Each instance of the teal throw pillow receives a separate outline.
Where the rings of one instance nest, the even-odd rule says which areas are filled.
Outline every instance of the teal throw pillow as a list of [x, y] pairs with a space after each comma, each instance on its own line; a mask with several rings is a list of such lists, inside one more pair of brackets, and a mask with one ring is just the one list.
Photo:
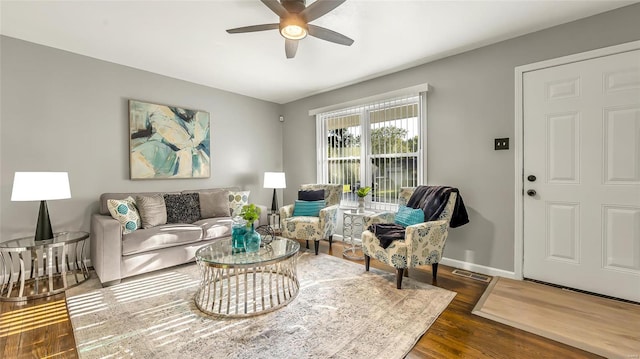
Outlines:
[[325, 207], [325, 200], [319, 201], [312, 201], [296, 200], [294, 207], [293, 216], [308, 216], [319, 217], [319, 213], [321, 209]]
[[405, 227], [416, 224], [423, 223], [424, 221], [424, 213], [422, 209], [414, 209], [409, 207], [403, 206], [399, 206], [398, 211], [395, 217], [395, 223], [401, 225]]

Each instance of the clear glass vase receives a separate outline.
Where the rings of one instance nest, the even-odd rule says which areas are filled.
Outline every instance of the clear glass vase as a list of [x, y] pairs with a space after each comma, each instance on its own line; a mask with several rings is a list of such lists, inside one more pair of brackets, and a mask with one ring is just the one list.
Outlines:
[[244, 238], [245, 251], [248, 253], [254, 253], [259, 251], [261, 242], [261, 235], [254, 230], [254, 226], [252, 223], [251, 226], [247, 228]]
[[358, 197], [358, 205], [356, 213], [365, 213], [365, 198], [363, 197]]

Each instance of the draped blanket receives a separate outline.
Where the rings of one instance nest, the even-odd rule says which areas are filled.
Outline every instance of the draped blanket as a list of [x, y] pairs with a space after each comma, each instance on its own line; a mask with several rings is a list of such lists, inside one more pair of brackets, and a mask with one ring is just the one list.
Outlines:
[[398, 240], [404, 240], [405, 234], [405, 228], [401, 225], [393, 223], [378, 223], [370, 226], [369, 229], [375, 236], [380, 242], [381, 248], [387, 248], [393, 241]]
[[451, 216], [450, 227], [455, 228], [463, 225], [469, 222], [468, 215], [462, 197], [457, 188], [442, 186], [418, 186], [407, 203], [407, 206], [413, 208], [419, 208], [423, 209], [425, 217], [425, 222], [433, 221], [438, 219], [444, 210], [449, 199], [450, 192], [457, 193], [456, 201], [453, 212]]
[[[425, 218], [425, 222], [434, 221], [438, 219], [446, 207], [449, 197], [452, 192], [457, 193], [456, 201], [449, 225], [452, 229], [463, 225], [469, 222], [468, 215], [461, 196], [457, 188], [442, 186], [418, 186], [407, 203], [407, 207], [423, 209]], [[380, 223], [371, 225], [368, 229], [372, 232], [379, 241], [382, 248], [387, 248], [394, 240], [404, 240], [405, 234], [405, 227], [394, 223]]]

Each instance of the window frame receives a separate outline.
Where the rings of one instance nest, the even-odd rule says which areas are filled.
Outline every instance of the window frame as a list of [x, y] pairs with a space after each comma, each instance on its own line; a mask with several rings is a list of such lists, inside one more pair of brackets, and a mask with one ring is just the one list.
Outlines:
[[[329, 145], [327, 139], [327, 117], [334, 118], [342, 116], [359, 115], [360, 139], [360, 153], [359, 157], [360, 179], [368, 178], [367, 185], [372, 185], [373, 167], [371, 163], [374, 158], [401, 158], [406, 157], [415, 158], [417, 170], [416, 186], [426, 181], [427, 167], [425, 162], [427, 143], [427, 96], [428, 84], [417, 87], [413, 87], [404, 91], [396, 91], [369, 98], [310, 111], [309, 115], [315, 115], [316, 123], [316, 139], [317, 179], [318, 183], [329, 183], [329, 163], [355, 159], [355, 156], [329, 158], [328, 153]], [[418, 141], [417, 152], [402, 152], [387, 154], [372, 154], [371, 141], [371, 112], [417, 104], [417, 125]], [[370, 205], [371, 209], [397, 209], [397, 198], [386, 198], [385, 201], [371, 201]], [[352, 207], [355, 202], [343, 198], [340, 205]]]

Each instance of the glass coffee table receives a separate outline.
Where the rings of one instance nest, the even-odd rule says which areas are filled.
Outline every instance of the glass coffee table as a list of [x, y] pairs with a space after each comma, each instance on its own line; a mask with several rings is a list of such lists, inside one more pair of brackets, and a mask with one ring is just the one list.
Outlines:
[[290, 302], [297, 296], [299, 289], [299, 283], [297, 275], [297, 256], [300, 246], [297, 241], [277, 236], [273, 241], [261, 247], [257, 253], [233, 253], [231, 243], [231, 238], [225, 238], [214, 242], [197, 250], [195, 256], [200, 269], [201, 277], [201, 283], [194, 297], [195, 304], [201, 311], [209, 315], [229, 317], [244, 317], [262, 314], [272, 311], [284, 306]]
[[21, 301], [53, 295], [64, 291], [69, 288], [81, 283], [90, 277], [89, 271], [86, 265], [87, 257], [85, 251], [85, 245], [90, 233], [84, 232], [60, 232], [54, 234], [54, 238], [42, 241], [35, 241], [33, 236], [15, 239], [0, 243], [0, 301]]

